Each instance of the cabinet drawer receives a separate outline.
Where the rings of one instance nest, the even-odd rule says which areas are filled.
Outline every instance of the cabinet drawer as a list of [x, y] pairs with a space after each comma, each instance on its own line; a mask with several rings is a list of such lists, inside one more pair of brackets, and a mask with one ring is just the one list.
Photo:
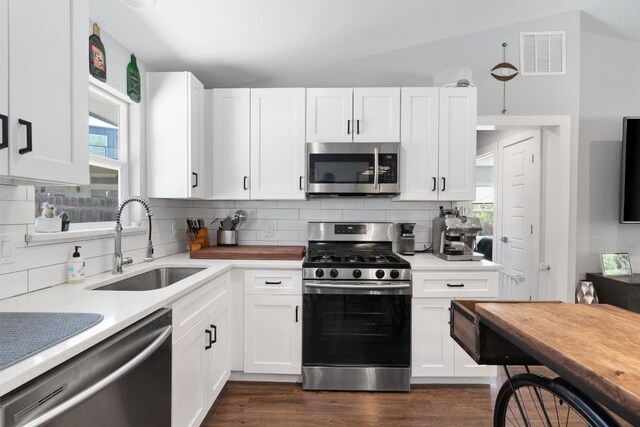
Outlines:
[[171, 306], [173, 313], [173, 340], [174, 342], [200, 320], [211, 308], [227, 299], [229, 283], [229, 274], [227, 273], [198, 288], [189, 294], [175, 302]]
[[244, 288], [245, 294], [270, 294], [297, 295], [301, 294], [302, 288], [302, 274], [301, 270], [247, 270], [244, 274]]
[[498, 271], [459, 271], [457, 272], [423, 272], [413, 273], [413, 297], [451, 297], [455, 298], [463, 296], [466, 297], [498, 297]]

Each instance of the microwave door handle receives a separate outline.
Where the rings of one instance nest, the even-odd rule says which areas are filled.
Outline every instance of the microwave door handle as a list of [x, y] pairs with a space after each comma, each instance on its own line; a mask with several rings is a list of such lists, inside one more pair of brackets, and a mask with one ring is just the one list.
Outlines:
[[374, 172], [373, 170], [374, 178], [374, 189], [378, 189], [379, 185], [379, 166], [378, 161], [379, 157], [378, 148], [374, 148]]

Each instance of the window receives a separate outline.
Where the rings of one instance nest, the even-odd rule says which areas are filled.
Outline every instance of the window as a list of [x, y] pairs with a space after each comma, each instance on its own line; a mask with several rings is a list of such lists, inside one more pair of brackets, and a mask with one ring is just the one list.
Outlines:
[[35, 186], [35, 204], [36, 216], [41, 216], [43, 203], [55, 206], [56, 216], [66, 211], [70, 218], [72, 229], [87, 228], [76, 225], [82, 223], [91, 223], [91, 227], [98, 226], [102, 223], [114, 221], [121, 195], [128, 192], [128, 146], [127, 142], [128, 130], [128, 104], [112, 95], [94, 86], [90, 86], [89, 95], [89, 119], [88, 138], [90, 165], [90, 184], [86, 186]]

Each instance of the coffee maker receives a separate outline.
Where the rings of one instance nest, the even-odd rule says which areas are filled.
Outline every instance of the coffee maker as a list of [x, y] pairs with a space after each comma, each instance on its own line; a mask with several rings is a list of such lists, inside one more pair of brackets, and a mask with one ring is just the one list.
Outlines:
[[458, 208], [450, 209], [445, 209], [440, 205], [440, 212], [439, 216], [433, 219], [433, 254], [448, 261], [472, 261], [481, 260], [485, 257], [481, 254], [473, 251], [476, 237], [482, 228], [479, 218], [460, 215]]
[[400, 253], [403, 255], [415, 255], [415, 235], [413, 234], [413, 230], [416, 224], [414, 223], [400, 223], [401, 232], [400, 241]]

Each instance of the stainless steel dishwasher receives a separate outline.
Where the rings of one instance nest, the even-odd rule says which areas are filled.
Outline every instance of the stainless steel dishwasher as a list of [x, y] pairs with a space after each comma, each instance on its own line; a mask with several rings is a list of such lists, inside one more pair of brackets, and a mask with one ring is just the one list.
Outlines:
[[37, 426], [66, 427], [104, 427], [108, 426], [129, 427], [162, 427], [171, 425], [171, 309], [161, 309], [19, 388], [0, 398], [0, 427], [33, 427]]

